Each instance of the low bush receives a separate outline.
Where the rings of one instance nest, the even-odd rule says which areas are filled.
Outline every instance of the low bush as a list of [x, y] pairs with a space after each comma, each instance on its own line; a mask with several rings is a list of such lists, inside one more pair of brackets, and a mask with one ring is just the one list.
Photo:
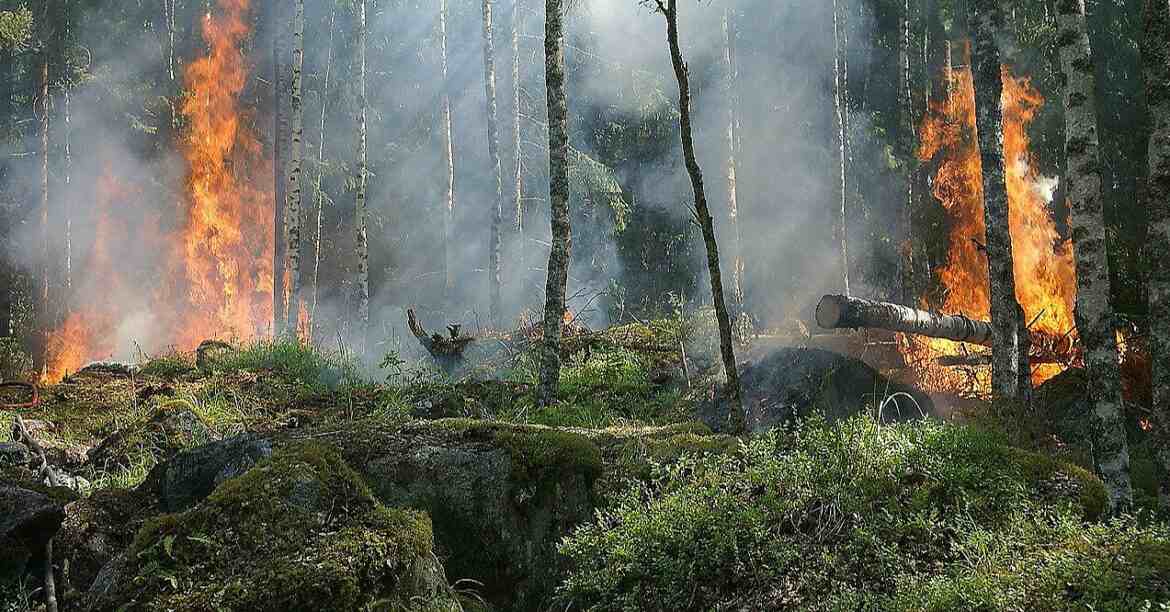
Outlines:
[[685, 459], [659, 469], [649, 482], [637, 483], [562, 542], [560, 549], [573, 568], [559, 591], [564, 605], [589, 610], [709, 610], [714, 609], [911, 610], [1138, 609], [1170, 600], [1170, 539], [1165, 526], [1128, 519], [1098, 525], [1105, 502], [1104, 486], [1082, 468], [1008, 446], [1002, 436], [969, 427], [928, 423], [882, 427], [861, 416], [832, 425], [813, 420], [794, 430], [754, 439], [736, 452]]

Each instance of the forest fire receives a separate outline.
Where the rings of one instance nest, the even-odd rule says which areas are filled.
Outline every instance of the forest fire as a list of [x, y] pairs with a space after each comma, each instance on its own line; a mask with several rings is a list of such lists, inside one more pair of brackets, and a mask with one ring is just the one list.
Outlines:
[[[1074, 308], [1076, 280], [1071, 242], [1061, 239], [1049, 207], [1053, 182], [1038, 174], [1029, 147], [1028, 127], [1045, 101], [1026, 78], [1017, 77], [1006, 66], [1003, 71], [1004, 93], [1004, 148], [1017, 295], [1032, 330], [1056, 338], [1070, 338], [1075, 335]], [[966, 66], [949, 71], [948, 99], [932, 107], [921, 128], [918, 158], [924, 162], [941, 157], [931, 193], [945, 207], [950, 224], [948, 260], [935, 274], [944, 290], [941, 304], [932, 305], [943, 311], [981, 319], [989, 318], [989, 288], [987, 264], [982, 245], [985, 229], [982, 202], [982, 170], [975, 127], [975, 102], [971, 70]], [[936, 390], [984, 392], [989, 389], [989, 371], [957, 372], [936, 366], [936, 357], [965, 354], [965, 346], [948, 340], [924, 338], [903, 338], [904, 350], [915, 364], [924, 383]], [[1038, 384], [1063, 371], [1065, 364], [1038, 364], [1033, 367], [1033, 382]]]
[[[88, 362], [127, 351], [126, 340], [147, 350], [190, 349], [207, 338], [249, 339], [264, 331], [272, 318], [272, 251], [274, 242], [271, 192], [250, 182], [249, 177], [271, 175], [271, 165], [238, 102], [248, 77], [248, 66], [240, 48], [249, 31], [248, 0], [219, 0], [219, 14], [205, 16], [202, 26], [207, 55], [192, 62], [185, 70], [184, 80], [188, 93], [180, 108], [189, 128], [181, 149], [187, 165], [186, 187], [172, 232], [160, 230], [160, 219], [176, 213], [162, 210], [128, 219], [116, 213], [137, 195], [108, 168], [96, 185], [95, 235], [82, 272], [92, 290], [78, 292], [89, 297], [73, 305], [63, 324], [48, 336], [42, 382], [55, 382]], [[134, 234], [146, 240], [159, 235], [149, 246], [151, 256], [120, 257], [122, 251], [134, 248], [128, 239]], [[137, 305], [150, 325], [128, 325]], [[122, 259], [150, 262], [152, 269], [132, 270]], [[139, 276], [159, 278], [153, 286]], [[122, 338], [135, 332], [149, 337]]]

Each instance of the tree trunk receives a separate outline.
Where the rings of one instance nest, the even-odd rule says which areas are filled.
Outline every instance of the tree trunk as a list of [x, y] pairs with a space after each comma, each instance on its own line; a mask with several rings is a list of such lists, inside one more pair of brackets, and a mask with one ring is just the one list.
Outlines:
[[286, 55], [286, 13], [283, 2], [277, 2], [273, 10], [273, 17], [275, 22], [273, 42], [273, 129], [274, 231], [273, 288], [273, 333], [280, 336], [284, 331], [287, 296], [285, 280], [287, 239], [285, 213], [287, 180], [287, 152], [289, 129], [289, 120], [284, 100], [287, 90], [285, 69]]
[[899, 279], [901, 300], [905, 303], [911, 303], [920, 295], [914, 281], [914, 251], [913, 220], [918, 200], [916, 196], [918, 163], [915, 154], [916, 136], [916, 122], [912, 81], [912, 24], [911, 0], [903, 0], [899, 24], [899, 101], [898, 106], [900, 115], [898, 144], [900, 156], [905, 160], [905, 171], [902, 176], [905, 183], [906, 200], [899, 217], [900, 235]]
[[835, 228], [840, 250], [839, 252], [841, 268], [840, 272], [843, 290], [846, 295], [850, 295], [848, 240], [848, 139], [848, 113], [846, 107], [846, 99], [848, 83], [847, 45], [844, 40], [846, 33], [842, 23], [843, 19], [839, 0], [833, 0], [833, 31], [835, 48], [834, 59], [834, 105], [839, 138], [838, 145], [839, 159], [840, 191], [839, 214]]
[[[46, 43], [45, 50], [40, 59], [40, 76], [37, 99], [40, 115], [40, 239], [40, 254], [38, 302], [40, 307], [38, 315], [39, 321], [38, 346], [36, 352], [42, 366], [48, 356], [44, 354], [48, 343], [48, 334], [52, 323], [50, 315], [51, 302], [50, 297], [51, 275], [49, 244], [49, 143], [50, 121], [49, 74], [49, 47]], [[43, 27], [46, 36], [48, 29], [49, 2], [45, 2]]]
[[355, 206], [355, 255], [357, 267], [357, 328], [356, 332], [359, 355], [366, 356], [369, 325], [369, 267], [366, 219], [367, 215], [367, 113], [368, 105], [366, 77], [367, 34], [366, 11], [366, 0], [358, 0], [359, 23], [358, 28], [358, 101], [359, 105], [358, 126], [357, 180]]
[[838, 295], [825, 295], [816, 309], [816, 323], [824, 329], [880, 329], [989, 346], [992, 342], [992, 327], [989, 322], [970, 319], [961, 315], [951, 315], [919, 310], [897, 304], [878, 302]]
[[490, 324], [495, 328], [500, 328], [502, 320], [501, 277], [501, 235], [503, 196], [502, 179], [502, 168], [499, 151], [498, 114], [497, 104], [492, 4], [492, 0], [483, 0], [482, 6], [484, 50], [485, 93], [487, 109], [488, 150], [495, 190], [493, 203], [489, 247], [489, 291], [490, 297], [489, 314]]
[[316, 213], [311, 301], [307, 334], [310, 341], [313, 337], [318, 303], [320, 272], [323, 218], [323, 209], [325, 201], [325, 195], [322, 189], [322, 181], [324, 170], [328, 99], [333, 63], [333, 52], [337, 1], [332, 0], [330, 7], [330, 26], [325, 71], [320, 91], [321, 103], [320, 132], [318, 147], [318, 171], [315, 178], [314, 193], [316, 205]]
[[514, 0], [511, 28], [512, 64], [513, 143], [514, 163], [514, 227], [516, 232], [517, 284], [517, 289], [523, 291], [527, 274], [527, 267], [525, 255], [523, 207], [523, 159], [521, 121], [521, 54], [520, 40], [522, 32], [523, 6], [522, 0]]
[[679, 40], [677, 0], [668, 0], [665, 6], [661, 0], [657, 0], [659, 9], [666, 18], [671, 59], [679, 89], [679, 104], [682, 146], [687, 170], [690, 177], [695, 200], [695, 211], [705, 241], [710, 284], [720, 337], [721, 354], [727, 382], [727, 392], [730, 405], [730, 428], [736, 435], [747, 430], [732, 339], [732, 331], [724, 296], [718, 249], [714, 229], [714, 223], [708, 207], [701, 169], [697, 161], [692, 134], [689, 70], [682, 56]]
[[450, 298], [454, 288], [454, 255], [453, 232], [455, 197], [455, 161], [453, 155], [453, 135], [450, 96], [451, 85], [449, 81], [447, 24], [448, 14], [448, 0], [440, 0], [441, 71], [442, 77], [442, 110], [443, 152], [447, 172], [446, 191], [444, 198], [443, 223], [444, 265], [445, 282], [444, 293], [446, 297]]
[[1149, 225], [1146, 249], [1149, 301], [1149, 332], [1152, 363], [1152, 383], [1155, 432], [1162, 476], [1160, 495], [1163, 505], [1170, 507], [1170, 268], [1167, 264], [1170, 260], [1170, 0], [1146, 0], [1145, 31], [1143, 39], [1143, 60], [1150, 121], [1148, 201]]
[[1106, 249], [1106, 227], [1103, 208], [1100, 149], [1097, 130], [1096, 85], [1086, 21], [1084, 0], [1060, 0], [1058, 46], [1064, 81], [1064, 100], [1066, 131], [1065, 149], [1068, 160], [1065, 183], [1070, 208], [1077, 274], [1076, 323], [1083, 347], [1089, 398], [1093, 406], [1091, 417], [1095, 433], [1094, 453], [1098, 472], [1109, 490], [1111, 507], [1122, 510], [1132, 503], [1126, 430], [1123, 417], [1119, 359], [1113, 313], [1110, 304], [1109, 264]]
[[302, 76], [304, 49], [304, 0], [296, 0], [292, 33], [293, 39], [291, 65], [291, 105], [290, 110], [291, 134], [286, 201], [286, 225], [288, 268], [288, 291], [286, 332], [292, 337], [297, 337], [300, 317], [301, 279], [302, 189], [301, 185], [303, 154], [303, 119]]
[[1003, 18], [998, 0], [974, 0], [970, 3], [973, 34], [972, 65], [976, 103], [976, 121], [982, 166], [986, 231], [986, 249], [989, 270], [991, 319], [994, 329], [992, 380], [993, 393], [998, 397], [1015, 399], [1020, 397], [1018, 317], [1019, 306], [1015, 298], [1012, 245], [1009, 227], [1008, 203], [1003, 154], [1002, 91], [1002, 69], [997, 40], [1003, 33]]
[[568, 270], [571, 254], [571, 231], [569, 207], [568, 160], [568, 114], [565, 75], [563, 18], [563, 0], [545, 0], [545, 45], [547, 105], [548, 109], [551, 244], [547, 273], [544, 316], [540, 385], [540, 401], [544, 406], [554, 402], [559, 382], [561, 337], [563, 328], [567, 288]]
[[727, 131], [726, 135], [728, 151], [726, 172], [728, 205], [728, 219], [733, 235], [733, 249], [732, 304], [738, 317], [742, 312], [744, 304], [743, 276], [745, 269], [742, 245], [742, 236], [739, 218], [738, 185], [739, 117], [738, 70], [736, 52], [737, 35], [732, 7], [725, 8], [723, 19], [723, 28], [725, 47], [724, 59], [727, 94]]

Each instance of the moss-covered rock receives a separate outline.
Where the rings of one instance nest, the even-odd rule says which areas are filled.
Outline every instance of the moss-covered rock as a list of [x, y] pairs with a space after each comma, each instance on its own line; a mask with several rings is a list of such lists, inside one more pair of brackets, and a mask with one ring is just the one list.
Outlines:
[[153, 468], [140, 488], [158, 498], [162, 509], [167, 512], [176, 512], [188, 509], [207, 497], [219, 485], [244, 473], [253, 466], [272, 454], [272, 447], [269, 441], [250, 434], [244, 434], [183, 451]]
[[483, 595], [502, 609], [525, 610], [540, 609], [551, 595], [560, 569], [555, 543], [573, 527], [591, 516], [595, 507], [593, 485], [603, 470], [600, 448], [585, 435], [553, 428], [460, 420], [439, 420], [389, 428], [361, 424], [332, 439], [338, 443], [348, 461], [363, 472], [375, 495], [387, 505], [402, 505], [426, 511], [433, 519], [436, 540], [443, 552], [448, 575], [453, 580], [468, 578], [483, 583]]
[[127, 552], [102, 573], [89, 594], [90, 610], [360, 610], [375, 606], [381, 609], [450, 609], [455, 601], [433, 554], [430, 524], [425, 514], [387, 507], [376, 501], [360, 477], [328, 446], [306, 443], [285, 447], [240, 477], [223, 483], [200, 505], [183, 513], [162, 515], [148, 521], [138, 533]]
[[90, 586], [101, 569], [130, 545], [135, 534], [145, 520], [158, 512], [157, 502], [149, 495], [131, 489], [102, 489], [66, 505], [64, 521], [56, 537], [55, 552], [61, 566], [69, 568], [60, 585], [65, 603], [75, 602]]
[[56, 534], [64, 518], [64, 500], [52, 491], [47, 491], [40, 487], [27, 488], [0, 479], [0, 587], [6, 591], [23, 581], [27, 573], [40, 574], [42, 555], [46, 545]]
[[125, 426], [114, 432], [88, 453], [89, 464], [96, 469], [108, 470], [118, 468], [126, 468], [134, 464], [141, 456], [150, 455], [157, 460], [165, 459], [184, 449], [213, 441], [216, 437], [213, 431], [183, 402], [167, 402], [155, 408], [146, 418]]

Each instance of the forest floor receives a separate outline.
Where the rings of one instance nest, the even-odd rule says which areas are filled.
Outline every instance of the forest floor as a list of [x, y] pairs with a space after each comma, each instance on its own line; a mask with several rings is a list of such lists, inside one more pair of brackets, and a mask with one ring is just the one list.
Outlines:
[[[456, 378], [388, 354], [376, 383], [341, 358], [290, 342], [267, 342], [211, 353], [197, 364], [195, 354], [164, 355], [134, 367], [92, 366], [42, 390], [40, 405], [19, 414], [58, 472], [60, 487], [47, 487], [35, 470], [40, 462], [25, 446], [0, 442], [0, 511], [0, 551], [0, 611], [42, 609], [43, 543], [53, 536], [56, 586], [64, 610], [761, 610], [1170, 610], [1170, 527], [1153, 498], [1152, 468], [1140, 439], [1134, 451], [1138, 509], [1120, 518], [1106, 517], [1104, 487], [1086, 468], [1087, 440], [1070, 416], [1080, 392], [1072, 374], [1050, 389], [1026, 415], [1009, 406], [977, 405], [960, 424], [923, 418], [888, 424], [875, 416], [877, 373], [827, 352], [777, 349], [746, 368], [756, 433], [738, 438], [714, 432], [723, 421], [712, 393], [717, 367], [702, 335], [678, 318], [583, 334], [565, 363], [556, 406], [536, 408], [535, 359], [524, 347], [471, 356]], [[0, 412], [0, 430], [8, 431], [16, 412]]]

